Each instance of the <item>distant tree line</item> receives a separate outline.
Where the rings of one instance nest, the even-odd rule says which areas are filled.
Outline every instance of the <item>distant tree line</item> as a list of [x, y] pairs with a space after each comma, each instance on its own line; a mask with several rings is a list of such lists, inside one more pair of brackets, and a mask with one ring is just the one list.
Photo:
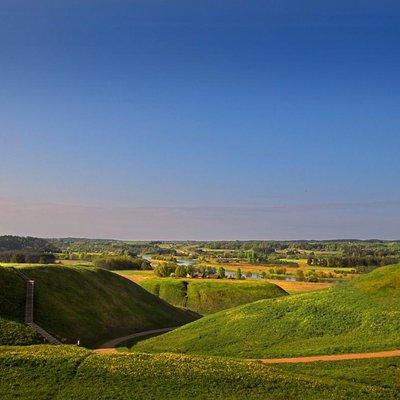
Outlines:
[[213, 267], [202, 265], [197, 266], [189, 265], [182, 265], [172, 262], [165, 262], [156, 266], [154, 270], [155, 275], [159, 277], [175, 277], [179, 278], [188, 277], [214, 278], [218, 279], [222, 279], [226, 278], [226, 272], [225, 268], [221, 267], [217, 269]]
[[51, 243], [46, 239], [37, 238], [33, 237], [26, 237], [6, 235], [4, 236], [0, 236], [0, 252], [9, 251], [19, 251], [41, 253], [39, 252], [48, 253], [54, 253], [58, 251], [58, 248]]
[[109, 270], [152, 270], [151, 263], [144, 259], [140, 258], [135, 258], [128, 256], [108, 256], [106, 257], [99, 257], [95, 258], [93, 262], [95, 267], [101, 268]]
[[373, 256], [349, 256], [343, 255], [345, 256], [318, 257], [314, 256], [309, 256], [307, 259], [307, 264], [311, 266], [318, 266], [332, 268], [356, 268], [362, 270], [372, 269], [381, 266], [393, 264], [397, 263], [399, 259], [398, 257], [386, 256], [381, 257]]
[[13, 251], [4, 251], [0, 253], [0, 262], [9, 263], [31, 263], [50, 264], [55, 263], [56, 258], [54, 254], [50, 253], [31, 252]]

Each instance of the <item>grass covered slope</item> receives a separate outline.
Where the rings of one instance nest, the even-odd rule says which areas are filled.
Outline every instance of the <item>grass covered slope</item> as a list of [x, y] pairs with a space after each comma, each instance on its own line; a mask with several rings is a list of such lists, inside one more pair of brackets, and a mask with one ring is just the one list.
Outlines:
[[167, 334], [141, 342], [134, 346], [134, 350], [153, 352], [175, 352], [252, 358], [283, 357], [369, 351], [400, 348], [400, 265], [383, 267], [352, 281], [338, 285], [326, 291], [296, 295], [270, 300], [263, 300], [211, 315]]
[[201, 314], [208, 314], [243, 304], [253, 302], [260, 299], [273, 298], [283, 296], [287, 294], [283, 289], [274, 284], [266, 282], [258, 282], [230, 280], [206, 280], [162, 278], [144, 280], [140, 283], [145, 289], [176, 306], [185, 307]]
[[400, 359], [376, 360], [366, 360], [343, 364], [339, 362], [330, 367], [326, 374], [321, 374], [326, 363], [315, 364], [314, 368], [309, 365], [304, 373], [303, 366], [291, 366], [290, 371], [283, 368], [263, 365], [258, 363], [215, 358], [166, 354], [157, 355], [137, 354], [98, 355], [86, 350], [71, 346], [29, 346], [20, 348], [0, 348], [0, 391], [2, 400], [20, 399], [53, 400], [63, 400], [112, 399], [116, 400], [177, 399], [256, 399], [277, 400], [292, 399], [315, 400], [325, 399], [338, 400], [366, 399], [371, 400], [380, 399], [393, 400], [398, 398], [397, 380], [400, 372]]
[[[113, 273], [103, 270], [94, 268], [50, 265], [51, 266], [32, 266], [20, 267], [24, 274], [35, 280], [35, 321], [45, 329], [58, 338], [75, 343], [78, 338], [83, 345], [93, 346], [118, 336], [146, 330], [179, 325], [194, 319], [185, 312], [176, 308], [154, 296], [136, 284]], [[16, 313], [24, 310], [25, 291], [9, 289], [5, 291], [3, 298]], [[25, 284], [18, 276], [11, 272], [5, 274], [7, 284], [10, 288], [14, 283]]]
[[44, 341], [34, 331], [23, 323], [24, 319], [25, 301], [25, 282], [15, 274], [11, 269], [0, 267], [0, 345], [23, 345], [37, 343], [41, 343]]

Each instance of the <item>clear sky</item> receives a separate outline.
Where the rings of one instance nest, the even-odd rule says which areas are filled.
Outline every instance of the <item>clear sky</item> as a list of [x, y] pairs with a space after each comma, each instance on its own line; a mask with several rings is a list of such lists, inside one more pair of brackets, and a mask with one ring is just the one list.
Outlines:
[[1, 0], [0, 11], [0, 233], [27, 234], [45, 236], [81, 236], [138, 239], [273, 239], [367, 237], [400, 239], [400, 3], [396, 1], [297, 1], [96, 0], [43, 1]]

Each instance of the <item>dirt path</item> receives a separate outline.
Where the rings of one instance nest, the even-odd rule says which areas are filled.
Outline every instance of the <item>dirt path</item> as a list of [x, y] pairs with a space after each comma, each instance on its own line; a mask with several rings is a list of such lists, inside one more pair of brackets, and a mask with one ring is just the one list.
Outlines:
[[161, 333], [165, 333], [170, 331], [174, 329], [176, 329], [176, 327], [167, 327], [169, 328], [164, 328], [151, 330], [140, 332], [125, 336], [114, 339], [102, 344], [99, 348], [95, 350], [96, 352], [101, 353], [111, 353], [116, 351], [116, 347], [120, 344], [135, 338], [147, 336], [154, 334]]
[[[265, 364], [303, 363], [321, 362], [322, 361], [326, 362], [350, 360], [370, 359], [394, 357], [400, 357], [400, 350], [392, 350], [388, 351], [363, 353], [352, 353], [328, 355], [308, 356], [285, 358], [248, 359], [247, 361], [259, 361]], [[120, 344], [131, 339], [151, 335], [157, 333], [162, 333], [170, 331], [176, 328], [161, 328], [163, 329], [158, 329], [141, 332], [114, 339], [105, 343], [95, 350], [97, 353], [104, 354], [108, 354], [117, 352], [116, 347]]]
[[[277, 358], [253, 359], [247, 359], [247, 361], [259, 361], [265, 364], [303, 363], [308, 363], [324, 361], [325, 362], [351, 360], [370, 359], [394, 357], [400, 357], [400, 350], [390, 350], [388, 351], [362, 353], [351, 353], [343, 354], [325, 355]], [[147, 336], [159, 333], [165, 333], [178, 328], [176, 327], [169, 327], [167, 328], [155, 329], [136, 333], [114, 339], [102, 344], [99, 348], [94, 350], [96, 352], [102, 354], [108, 354], [117, 352], [116, 347], [120, 344], [135, 338]]]
[[382, 358], [392, 357], [396, 357], [400, 356], [400, 350], [393, 350], [389, 351], [385, 351], [366, 353], [355, 353], [343, 354], [327, 355], [311, 356], [288, 358], [281, 358], [261, 359], [260, 362], [267, 364], [297, 363], [308, 363], [320, 361], [335, 361], [367, 359]]

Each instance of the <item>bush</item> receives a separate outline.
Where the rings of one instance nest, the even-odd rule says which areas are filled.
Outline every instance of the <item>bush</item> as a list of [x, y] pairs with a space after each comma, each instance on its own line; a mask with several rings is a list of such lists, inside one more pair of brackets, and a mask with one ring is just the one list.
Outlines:
[[94, 261], [94, 265], [99, 268], [110, 270], [146, 270], [151, 269], [150, 263], [146, 260], [139, 258], [133, 258], [129, 256], [108, 256], [106, 257], [96, 258]]
[[174, 273], [178, 266], [175, 263], [169, 262], [166, 263], [158, 264], [154, 270], [155, 275], [161, 277], [168, 277], [173, 273]]
[[11, 255], [10, 262], [15, 263], [25, 263], [25, 258], [24, 254], [20, 253], [13, 253], [15, 254]]

